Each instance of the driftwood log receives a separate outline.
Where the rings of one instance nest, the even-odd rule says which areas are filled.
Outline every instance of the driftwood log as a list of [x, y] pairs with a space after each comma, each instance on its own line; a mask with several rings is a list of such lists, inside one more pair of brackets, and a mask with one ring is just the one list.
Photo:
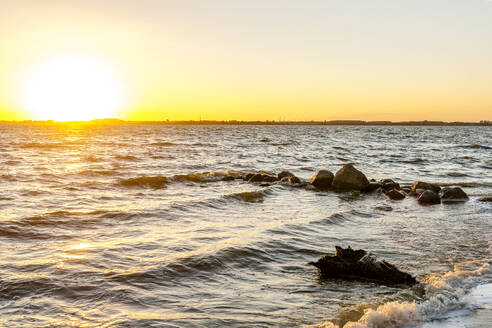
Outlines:
[[354, 250], [349, 246], [346, 250], [336, 245], [336, 253], [333, 255], [327, 255], [315, 262], [308, 263], [315, 266], [323, 277], [332, 278], [336, 278], [348, 280], [356, 280], [371, 281], [391, 285], [413, 285], [417, 283], [417, 280], [409, 274], [399, 270], [393, 265], [383, 260], [379, 260], [372, 254], [364, 250]]

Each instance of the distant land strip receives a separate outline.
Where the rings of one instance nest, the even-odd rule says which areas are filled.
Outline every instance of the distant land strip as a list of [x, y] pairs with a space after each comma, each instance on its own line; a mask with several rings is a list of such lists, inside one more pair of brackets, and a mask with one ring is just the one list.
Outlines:
[[402, 121], [398, 122], [386, 121], [341, 120], [317, 121], [277, 121], [273, 120], [259, 121], [219, 120], [201, 120], [197, 121], [191, 120], [181, 120], [173, 121], [169, 120], [161, 121], [128, 121], [117, 119], [96, 119], [88, 121], [56, 121], [52, 120], [36, 121], [32, 120], [16, 121], [8, 121], [0, 120], [0, 124], [7, 125], [342, 125], [365, 126], [492, 126], [492, 121], [486, 120], [482, 120], [478, 122], [456, 122], [434, 121], [422, 120], [424, 121]]

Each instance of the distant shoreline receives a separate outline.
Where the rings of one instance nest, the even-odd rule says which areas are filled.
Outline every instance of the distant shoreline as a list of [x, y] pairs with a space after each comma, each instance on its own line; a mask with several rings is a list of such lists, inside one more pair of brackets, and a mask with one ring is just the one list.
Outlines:
[[0, 125], [90, 125], [230, 125], [234, 126], [243, 125], [290, 125], [294, 126], [311, 125], [326, 125], [335, 126], [339, 125], [346, 126], [348, 125], [353, 126], [492, 126], [492, 121], [485, 120], [478, 122], [463, 122], [425, 121], [402, 121], [398, 122], [386, 121], [341, 120], [319, 121], [245, 121], [230, 120], [228, 121], [205, 120], [195, 121], [191, 120], [169, 121], [127, 121], [116, 119], [98, 119], [87, 121], [55, 121], [51, 120], [41, 121], [34, 121], [30, 120], [20, 121], [0, 121]]

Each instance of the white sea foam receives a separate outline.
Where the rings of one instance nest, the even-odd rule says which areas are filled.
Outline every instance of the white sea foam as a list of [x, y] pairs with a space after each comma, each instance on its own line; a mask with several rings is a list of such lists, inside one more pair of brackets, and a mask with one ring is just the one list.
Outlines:
[[[390, 301], [383, 304], [365, 309], [361, 318], [357, 321], [346, 322], [342, 327], [346, 328], [413, 327], [432, 320], [450, 317], [450, 310], [454, 316], [464, 316], [477, 306], [477, 301], [483, 306], [489, 306], [492, 302], [492, 285], [482, 285], [491, 287], [486, 288], [474, 289], [470, 294], [467, 288], [482, 275], [490, 273], [490, 264], [486, 262], [474, 261], [466, 261], [455, 265], [452, 271], [430, 274], [422, 279], [425, 295], [424, 300], [410, 302]], [[340, 328], [339, 326], [328, 320], [317, 327], [324, 328]]]

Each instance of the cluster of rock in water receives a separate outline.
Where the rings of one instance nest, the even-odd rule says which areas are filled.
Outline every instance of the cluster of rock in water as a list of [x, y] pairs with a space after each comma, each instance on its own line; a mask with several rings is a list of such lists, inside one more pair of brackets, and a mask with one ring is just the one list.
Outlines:
[[[354, 168], [352, 164], [346, 164], [334, 174], [326, 169], [316, 172], [309, 183], [304, 181], [287, 171], [283, 171], [276, 176], [266, 173], [249, 173], [242, 176], [242, 180], [259, 183], [264, 186], [277, 182], [301, 186], [311, 185], [318, 189], [324, 190], [371, 192], [379, 190], [392, 200], [404, 200], [408, 195], [416, 198], [421, 205], [428, 205], [452, 202], [463, 202], [469, 199], [468, 195], [459, 187], [443, 188], [436, 184], [419, 181], [415, 182], [411, 185], [401, 185], [390, 179], [384, 179], [380, 181], [370, 180], [360, 171]], [[317, 261], [308, 263], [317, 267], [319, 271], [324, 277], [353, 280], [352, 279], [378, 282], [386, 284], [413, 285], [417, 283], [416, 279], [409, 274], [399, 270], [393, 265], [383, 260], [379, 260], [372, 254], [364, 250], [353, 250], [349, 247], [345, 249], [336, 246], [336, 253], [332, 255], [326, 255]], [[491, 201], [491, 197], [485, 197], [480, 201]], [[227, 177], [223, 179], [232, 181], [233, 177]]]
[[[467, 201], [469, 198], [465, 192], [459, 187], [447, 188], [442, 188], [436, 184], [419, 181], [414, 182], [413, 185], [403, 186], [391, 179], [384, 179], [378, 182], [373, 179], [371, 181], [360, 171], [354, 168], [352, 164], [346, 164], [334, 174], [327, 170], [321, 170], [315, 173], [310, 182], [311, 185], [318, 189], [325, 190], [372, 192], [378, 190], [382, 190], [391, 200], [401, 200], [409, 196], [416, 197], [419, 203], [425, 205], [438, 204], [442, 202], [452, 202]], [[295, 184], [301, 185], [306, 183], [288, 171], [283, 171], [276, 176], [266, 173], [248, 173], [241, 177], [249, 182], [258, 182], [264, 185], [275, 182]], [[225, 179], [233, 179], [233, 177], [227, 177]]]

